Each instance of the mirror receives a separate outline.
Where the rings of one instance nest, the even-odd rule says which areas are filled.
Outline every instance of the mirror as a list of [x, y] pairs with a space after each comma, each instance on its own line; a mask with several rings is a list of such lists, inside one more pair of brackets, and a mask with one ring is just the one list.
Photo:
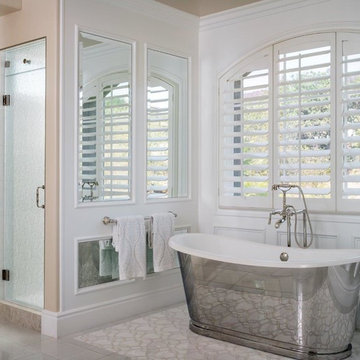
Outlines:
[[131, 200], [131, 133], [132, 113], [131, 60], [132, 48], [131, 44], [84, 32], [79, 32], [79, 82], [78, 86], [79, 96], [78, 177], [78, 202], [82, 203], [100, 201]]
[[188, 59], [148, 48], [147, 57], [148, 78], [147, 83], [147, 168], [146, 172], [147, 180], [147, 199], [183, 198], [188, 196]]

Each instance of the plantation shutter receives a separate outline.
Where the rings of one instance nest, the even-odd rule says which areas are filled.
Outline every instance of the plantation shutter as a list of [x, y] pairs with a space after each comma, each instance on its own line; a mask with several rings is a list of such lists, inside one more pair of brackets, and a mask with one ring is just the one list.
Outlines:
[[148, 115], [147, 116], [147, 198], [168, 198], [171, 193], [172, 182], [168, 175], [173, 173], [170, 169], [172, 165], [169, 145], [170, 129], [170, 125], [173, 121], [174, 113], [174, 89], [170, 84], [156, 77], [150, 77], [148, 85], [147, 108]]
[[340, 75], [338, 88], [339, 90], [338, 95], [341, 102], [339, 116], [341, 120], [341, 128], [339, 140], [339, 164], [342, 164], [339, 181], [341, 185], [340, 189], [339, 206], [340, 210], [360, 210], [358, 203], [350, 200], [360, 200], [360, 34], [339, 34], [338, 42], [340, 55], [338, 65]]
[[240, 63], [231, 73], [227, 73], [221, 80], [220, 86], [221, 98], [220, 130], [221, 134], [220, 155], [220, 165], [221, 169], [220, 182], [220, 206], [242, 206], [253, 207], [270, 205], [270, 159], [271, 155], [270, 144], [270, 122], [271, 110], [270, 105], [271, 49], [267, 49], [254, 57], [248, 58], [246, 62]]
[[80, 186], [88, 182], [95, 182], [97, 178], [96, 138], [97, 116], [96, 106], [97, 100], [96, 95], [83, 98], [83, 92], [80, 93], [80, 140], [79, 144], [80, 148], [79, 150], [80, 162]]
[[[276, 182], [297, 184], [301, 186], [307, 198], [326, 199], [331, 199], [332, 185], [332, 177], [331, 170], [335, 163], [332, 154], [334, 147], [332, 140], [335, 136], [332, 131], [334, 122], [334, 113], [331, 103], [333, 99], [334, 73], [333, 66], [334, 38], [332, 34], [308, 36], [284, 42], [274, 47], [275, 86], [275, 128], [277, 133], [275, 143], [277, 163], [278, 167], [275, 176]], [[320, 205], [319, 201], [315, 202]]]
[[131, 113], [130, 80], [128, 75], [124, 73], [118, 73], [109, 75], [100, 81], [101, 97], [98, 103], [101, 116], [99, 120], [100, 125], [98, 128], [98, 144], [101, 151], [97, 154], [101, 157], [99, 173], [99, 194], [105, 200], [127, 200], [131, 198]]

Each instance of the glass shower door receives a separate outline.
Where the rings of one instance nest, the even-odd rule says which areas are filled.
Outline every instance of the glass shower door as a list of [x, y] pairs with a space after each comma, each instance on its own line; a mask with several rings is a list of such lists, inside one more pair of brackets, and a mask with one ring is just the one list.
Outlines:
[[44, 248], [44, 211], [41, 206], [44, 202], [44, 192], [42, 187], [44, 183], [45, 141], [45, 40], [39, 40], [6, 50], [3, 55], [5, 67], [5, 94], [9, 96], [4, 108], [5, 112], [4, 131], [4, 216], [3, 267], [9, 271], [9, 281], [4, 281], [4, 299], [13, 302], [36, 308], [43, 308]]

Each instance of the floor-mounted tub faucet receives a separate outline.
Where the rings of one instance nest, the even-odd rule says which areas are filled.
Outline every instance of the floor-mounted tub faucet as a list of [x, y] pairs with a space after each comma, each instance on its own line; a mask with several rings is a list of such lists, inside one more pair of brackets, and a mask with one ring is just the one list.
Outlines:
[[[294, 237], [295, 241], [299, 247], [306, 248], [310, 247], [313, 241], [313, 234], [311, 222], [309, 216], [305, 199], [304, 194], [300, 186], [291, 184], [275, 184], [271, 187], [273, 191], [280, 190], [283, 194], [283, 204], [282, 209], [274, 210], [270, 212], [269, 217], [268, 223], [270, 226], [273, 215], [280, 215], [280, 219], [275, 223], [275, 228], [278, 229], [285, 221], [287, 225], [287, 246], [291, 248], [291, 219], [293, 216], [295, 220], [294, 233]], [[296, 210], [295, 207], [286, 203], [286, 195], [288, 191], [293, 188], [297, 188], [299, 191], [302, 197], [304, 205], [304, 209], [300, 210]], [[303, 215], [303, 239], [302, 244], [298, 241], [297, 234], [297, 217], [300, 213]], [[307, 223], [309, 224], [310, 234], [310, 240], [308, 243]]]

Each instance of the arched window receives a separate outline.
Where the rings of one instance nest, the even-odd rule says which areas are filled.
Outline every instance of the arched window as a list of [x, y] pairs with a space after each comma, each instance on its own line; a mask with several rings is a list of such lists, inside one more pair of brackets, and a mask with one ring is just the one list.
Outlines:
[[[360, 194], [360, 33], [324, 33], [299, 37], [276, 44], [244, 59], [220, 78], [220, 207], [270, 207], [276, 205], [277, 198], [273, 199], [270, 186], [273, 182], [294, 183], [302, 186], [312, 210], [339, 211], [360, 211]], [[295, 191], [291, 195], [295, 202], [299, 195]]]

